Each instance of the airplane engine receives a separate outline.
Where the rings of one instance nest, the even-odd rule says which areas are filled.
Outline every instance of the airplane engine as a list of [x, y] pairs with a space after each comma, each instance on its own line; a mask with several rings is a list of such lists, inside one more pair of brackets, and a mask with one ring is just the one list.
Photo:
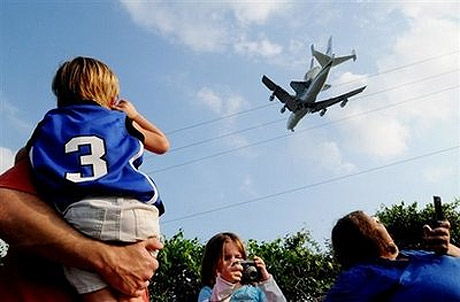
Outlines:
[[346, 99], [340, 103], [340, 107], [343, 107], [341, 108], [345, 107], [348, 101], [348, 99]]
[[273, 101], [275, 96], [274, 94], [271, 94], [269, 98], [269, 101]]
[[286, 106], [283, 106], [280, 110], [281, 113], [283, 114], [286, 110]]
[[325, 108], [321, 110], [320, 113], [319, 113], [321, 117], [324, 116], [325, 112], [326, 114], [327, 109]]

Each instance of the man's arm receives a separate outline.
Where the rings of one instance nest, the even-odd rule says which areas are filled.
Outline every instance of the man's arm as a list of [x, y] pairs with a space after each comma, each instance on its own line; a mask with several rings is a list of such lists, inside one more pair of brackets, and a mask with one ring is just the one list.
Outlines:
[[146, 241], [124, 246], [112, 246], [96, 240], [86, 237], [67, 224], [55, 211], [37, 197], [30, 194], [0, 187], [0, 237], [13, 246], [63, 264], [97, 272], [114, 288], [123, 293], [136, 296], [142, 294], [158, 266], [158, 261], [147, 251], [153, 249], [161, 249], [163, 245], [156, 239], [150, 239]]

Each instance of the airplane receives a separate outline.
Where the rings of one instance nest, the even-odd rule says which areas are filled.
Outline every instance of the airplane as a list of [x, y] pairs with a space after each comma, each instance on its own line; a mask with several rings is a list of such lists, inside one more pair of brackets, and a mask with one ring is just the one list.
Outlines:
[[[332, 35], [328, 41], [328, 46], [325, 54], [315, 50], [313, 43], [311, 46], [312, 58], [310, 68], [306, 73], [303, 81], [291, 81], [290, 85], [296, 94], [292, 95], [269, 79], [267, 76], [263, 75], [262, 82], [272, 93], [269, 98], [270, 102], [274, 100], [275, 96], [281, 102], [285, 105], [280, 109], [283, 114], [287, 109], [292, 112], [287, 123], [287, 129], [293, 131], [298, 122], [308, 113], [312, 113], [319, 112], [320, 116], [324, 116], [327, 110], [327, 108], [337, 103], [343, 108], [351, 97], [362, 92], [367, 87], [364, 86], [341, 95], [322, 101], [316, 101], [318, 95], [321, 91], [325, 91], [331, 87], [326, 81], [332, 67], [342, 63], [351, 59], [356, 60], [356, 55], [353, 49], [351, 55], [336, 57], [332, 52]], [[315, 58], [321, 66], [315, 66], [314, 59]]]

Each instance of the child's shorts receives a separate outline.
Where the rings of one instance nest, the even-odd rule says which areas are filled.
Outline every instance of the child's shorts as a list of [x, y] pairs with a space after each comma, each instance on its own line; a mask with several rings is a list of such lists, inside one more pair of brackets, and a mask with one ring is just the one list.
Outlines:
[[[104, 241], [133, 242], [144, 240], [150, 237], [155, 237], [160, 238], [159, 211], [155, 206], [146, 204], [134, 199], [119, 197], [95, 197], [82, 200], [71, 205], [64, 213], [64, 219], [80, 231], [85, 234], [95, 239]], [[64, 267], [64, 271], [68, 280], [76, 289], [81, 294], [89, 293], [106, 287], [107, 285], [97, 274], [71, 267]]]

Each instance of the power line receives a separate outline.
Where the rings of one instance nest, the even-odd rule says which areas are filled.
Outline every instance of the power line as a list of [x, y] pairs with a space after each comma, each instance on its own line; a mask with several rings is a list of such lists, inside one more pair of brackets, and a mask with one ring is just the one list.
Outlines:
[[[195, 128], [201, 126], [217, 122], [226, 119], [231, 118], [243, 114], [258, 110], [269, 107], [274, 105], [274, 103], [270, 103], [268, 104], [252, 108], [234, 113], [226, 115], [221, 116], [216, 118], [200, 122], [187, 126], [166, 132], [166, 135], [170, 135]], [[371, 78], [380, 75], [400, 70], [406, 68], [438, 59], [455, 54], [459, 52], [459, 49], [451, 52], [431, 57], [404, 65], [389, 69], [366, 76], [364, 78]], [[356, 79], [358, 80], [354, 80], [336, 85], [334, 86], [336, 87], [360, 81], [360, 79]]]
[[448, 87], [437, 91], [431, 92], [422, 96], [416, 97], [406, 100], [400, 102], [396, 102], [389, 105], [366, 111], [356, 114], [348, 116], [326, 123], [304, 129], [297, 131], [293, 134], [285, 134], [267, 139], [259, 142], [249, 144], [220, 152], [173, 165], [160, 169], [152, 171], [147, 172], [148, 174], [153, 173], [157, 174], [163, 172], [176, 168], [213, 158], [234, 152], [240, 150], [259, 145], [274, 141], [279, 139], [284, 138], [290, 135], [297, 135], [304, 132], [338, 123], [361, 116], [380, 111], [414, 101], [418, 100], [437, 94], [460, 87], [457, 84], [456, 86]]
[[261, 201], [280, 196], [292, 193], [335, 182], [357, 176], [385, 169], [391, 167], [429, 157], [441, 154], [458, 149], [460, 148], [460, 145], [454, 146], [434, 151], [420, 155], [379, 166], [337, 177], [332, 178], [283, 191], [265, 195], [259, 197], [236, 203], [229, 204], [224, 206], [194, 213], [180, 217], [161, 222], [164, 224], [180, 221], [205, 215], [212, 213], [229, 209]]
[[[285, 120], [285, 118], [282, 118], [275, 120], [264, 123], [224, 134], [214, 137], [195, 142], [190, 144], [175, 148], [171, 149], [169, 152], [171, 153], [191, 147], [197, 146], [206, 143], [234, 135], [260, 128]], [[355, 100], [375, 95], [392, 90], [395, 90], [400, 88], [406, 86], [425, 81], [451, 73], [458, 71], [460, 69], [455, 69], [449, 71], [430, 76], [420, 79], [409, 82], [383, 90], [361, 96], [356, 97]], [[151, 156], [146, 156], [146, 159], [150, 157]]]

